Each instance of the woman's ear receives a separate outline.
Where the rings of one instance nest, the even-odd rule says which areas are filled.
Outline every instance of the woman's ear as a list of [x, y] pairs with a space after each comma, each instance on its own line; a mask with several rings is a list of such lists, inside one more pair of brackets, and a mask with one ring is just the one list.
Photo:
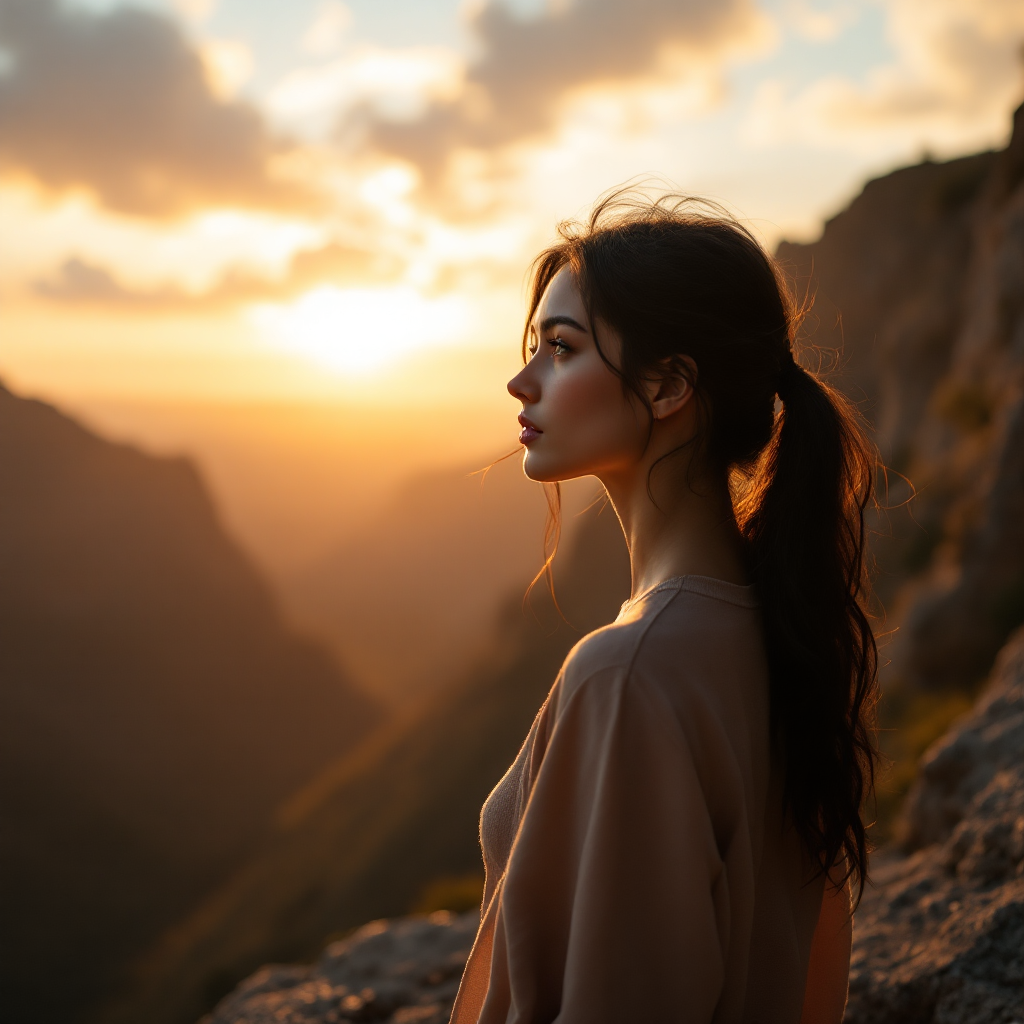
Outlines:
[[658, 375], [651, 378], [648, 383], [648, 393], [655, 420], [664, 420], [678, 412], [692, 401], [697, 374], [696, 364], [691, 357], [679, 355], [666, 358], [660, 362]]

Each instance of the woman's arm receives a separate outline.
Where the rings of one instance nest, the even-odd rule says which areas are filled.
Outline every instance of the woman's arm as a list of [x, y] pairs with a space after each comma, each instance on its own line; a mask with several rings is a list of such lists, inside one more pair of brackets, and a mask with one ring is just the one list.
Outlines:
[[830, 878], [826, 883], [819, 917], [812, 942], [804, 1001], [800, 1024], [841, 1024], [847, 999], [852, 938], [852, 916], [850, 886], [848, 879], [838, 890]]

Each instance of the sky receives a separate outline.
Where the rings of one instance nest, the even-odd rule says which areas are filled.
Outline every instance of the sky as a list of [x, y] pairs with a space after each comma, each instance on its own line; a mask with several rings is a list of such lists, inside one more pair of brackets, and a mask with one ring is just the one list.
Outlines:
[[600, 193], [626, 181], [646, 181], [722, 200], [773, 246], [781, 237], [808, 239], [872, 177], [928, 154], [940, 159], [1005, 144], [1011, 111], [1023, 94], [1024, 5], [1015, 0], [106, 0], [0, 0], [0, 378], [22, 391], [65, 399], [358, 402], [398, 407], [494, 403], [518, 358], [526, 268], [563, 219], [582, 216]]

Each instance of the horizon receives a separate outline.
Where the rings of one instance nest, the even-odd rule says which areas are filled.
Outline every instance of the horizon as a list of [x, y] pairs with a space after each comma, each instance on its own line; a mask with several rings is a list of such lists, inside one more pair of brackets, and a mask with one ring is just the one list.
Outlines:
[[531, 0], [430, 1], [308, 0], [289, 5], [216, 0], [6, 0], [0, 6], [0, 208], [7, 224], [0, 252], [0, 290], [5, 304], [0, 374], [14, 390], [59, 402], [318, 403], [401, 408], [461, 404], [511, 409], [503, 384], [517, 364], [525, 269], [562, 219], [583, 215], [600, 193], [623, 182], [646, 178], [723, 202], [773, 248], [780, 239], [811, 240], [869, 179], [925, 157], [946, 159], [1006, 144], [1013, 108], [1024, 93], [1019, 41], [1024, 38], [1024, 12], [1013, 3], [911, 0], [736, 0], [714, 5], [647, 0], [625, 11], [612, 0], [560, 4]]
[[55, 404], [107, 438], [196, 459], [230, 530], [276, 583], [340, 545], [385, 507], [411, 475], [487, 464], [516, 446], [518, 406], [504, 388], [518, 368], [525, 270], [561, 219], [581, 216], [601, 192], [625, 180], [649, 177], [723, 201], [768, 244], [813, 239], [870, 179], [929, 156], [942, 160], [1005, 144], [1024, 80], [1016, 39], [1024, 39], [1024, 9], [1010, 3], [907, 0], [735, 0], [715, 5], [648, 0], [624, 13], [614, 0], [459, 2], [303, 0], [294, 4], [223, 0], [0, 0], [0, 299], [0, 378], [15, 392]]

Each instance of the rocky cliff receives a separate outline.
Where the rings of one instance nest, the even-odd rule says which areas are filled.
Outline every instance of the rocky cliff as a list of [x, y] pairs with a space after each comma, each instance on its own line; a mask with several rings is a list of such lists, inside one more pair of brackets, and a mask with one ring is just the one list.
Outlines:
[[480, 919], [475, 911], [458, 916], [442, 910], [427, 917], [411, 917], [371, 922], [344, 940], [330, 944], [311, 966], [272, 965], [263, 968], [243, 982], [201, 1024], [337, 1024], [347, 1021], [379, 1021], [394, 1024], [447, 1024], [463, 969]]
[[15, 1024], [83, 1020], [122, 986], [134, 956], [237, 866], [264, 834], [275, 806], [330, 761], [346, 751], [380, 716], [376, 708], [354, 689], [323, 651], [287, 632], [267, 586], [221, 528], [214, 508], [195, 469], [184, 459], [159, 459], [95, 436], [48, 405], [19, 398], [0, 387], [0, 836], [5, 883], [0, 889], [0, 1019]]
[[968, 688], [985, 677], [1000, 646], [1024, 617], [1024, 319], [1024, 109], [1017, 109], [1009, 148], [940, 164], [927, 162], [870, 182], [849, 207], [826, 224], [821, 240], [809, 245], [781, 244], [779, 254], [801, 292], [815, 299], [805, 334], [805, 362], [840, 352], [833, 377], [864, 410], [890, 472], [881, 480], [882, 502], [890, 506], [874, 522], [873, 546], [879, 571], [876, 585], [888, 615], [883, 629], [897, 630], [887, 648], [886, 685], [921, 689]]

